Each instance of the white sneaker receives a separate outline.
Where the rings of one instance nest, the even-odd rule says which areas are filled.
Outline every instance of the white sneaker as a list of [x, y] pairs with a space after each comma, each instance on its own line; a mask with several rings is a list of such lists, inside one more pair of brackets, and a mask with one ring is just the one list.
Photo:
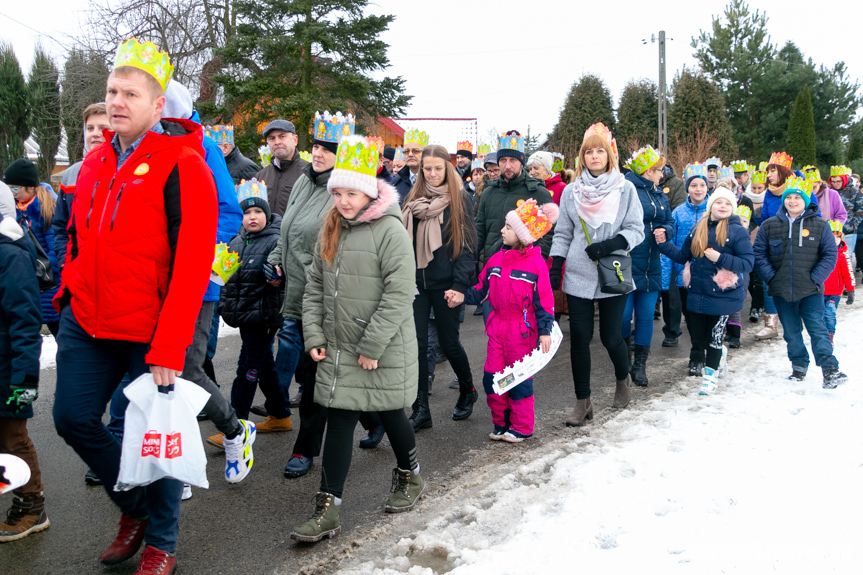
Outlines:
[[239, 483], [249, 474], [254, 462], [252, 446], [256, 438], [256, 427], [253, 422], [240, 419], [241, 431], [234, 439], [223, 439], [226, 457], [225, 472], [225, 479], [230, 483]]
[[193, 495], [191, 487], [192, 486], [188, 484], [184, 484], [183, 491], [181, 498], [182, 501], [185, 501], [191, 499]]
[[716, 375], [717, 371], [705, 366], [704, 369], [703, 382], [700, 390], [699, 391], [699, 395], [711, 395], [717, 390], [717, 377]]

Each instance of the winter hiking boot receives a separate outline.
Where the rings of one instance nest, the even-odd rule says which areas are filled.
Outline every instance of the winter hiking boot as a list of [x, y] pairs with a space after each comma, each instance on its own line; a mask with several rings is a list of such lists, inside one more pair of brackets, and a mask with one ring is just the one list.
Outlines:
[[253, 451], [252, 446], [256, 438], [256, 427], [254, 423], [240, 419], [240, 432], [232, 439], [224, 438], [223, 442], [225, 451], [225, 480], [230, 483], [239, 483], [248, 475], [254, 463]]
[[763, 308], [750, 308], [749, 321], [753, 323], [757, 323], [762, 316], [763, 312]]
[[663, 340], [661, 345], [663, 346], [661, 347], [676, 347], [678, 344], [678, 337], [668, 336], [666, 336]]
[[338, 506], [334, 495], [323, 492], [318, 492], [315, 497], [315, 510], [310, 518], [302, 524], [294, 528], [290, 534], [291, 539], [306, 543], [315, 543], [326, 537], [331, 538], [339, 535], [341, 530]]
[[147, 517], [136, 519], [126, 515], [122, 515], [119, 524], [118, 534], [107, 550], [100, 555], [100, 561], [106, 565], [113, 565], [124, 561], [135, 555], [140, 546], [143, 541], [144, 535], [148, 521]]
[[650, 346], [635, 345], [634, 359], [630, 373], [632, 381], [636, 386], [644, 387], [648, 386], [648, 379], [646, 375], [646, 362], [650, 352]]
[[717, 385], [717, 380], [716, 371], [712, 368], [705, 366], [704, 369], [703, 382], [700, 390], [699, 391], [699, 395], [712, 395], [716, 391]]
[[758, 340], [763, 340], [772, 339], [778, 337], [778, 314], [763, 314], [764, 322], [764, 328], [753, 336]]
[[702, 376], [704, 367], [703, 363], [693, 359], [689, 359], [688, 370], [687, 376]]
[[284, 476], [287, 478], [295, 478], [303, 476], [308, 473], [313, 462], [313, 458], [304, 456], [300, 454], [294, 453], [289, 460], [284, 470]]
[[24, 500], [14, 495], [11, 508], [7, 511], [7, 518], [0, 526], [0, 543], [15, 541], [26, 537], [31, 534], [45, 530], [51, 525], [44, 508], [44, 496], [34, 500]]
[[565, 421], [566, 427], [578, 426], [582, 426], [585, 421], [593, 418], [593, 408], [590, 398], [584, 399], [577, 399], [576, 405], [570, 415]]
[[475, 388], [467, 393], [461, 393], [458, 399], [452, 414], [452, 419], [457, 421], [467, 419], [472, 413], [474, 405], [478, 398], [478, 394]]
[[382, 440], [384, 436], [384, 429], [382, 425], [379, 425], [368, 430], [368, 435], [359, 441], [359, 447], [366, 449], [375, 448]]
[[630, 375], [628, 374], [625, 380], [616, 380], [616, 387], [612, 407], [615, 408], [621, 409], [626, 407], [630, 401], [630, 390], [632, 379]]
[[728, 347], [734, 349], [740, 348], [741, 326], [732, 324], [727, 324], [727, 332], [725, 337], [725, 341], [728, 342]]
[[169, 553], [148, 545], [144, 550], [141, 561], [137, 570], [134, 575], [172, 575], [176, 566], [176, 557], [175, 553]]
[[224, 441], [225, 435], [220, 432], [216, 434], [208, 437], [207, 436], [206, 442], [213, 446], [224, 450]]
[[428, 396], [418, 392], [418, 395], [412, 407], [413, 410], [409, 420], [415, 432], [425, 428], [432, 428], [432, 420], [428, 403]]
[[796, 366], [792, 366], [793, 369], [792, 374], [787, 377], [788, 380], [795, 381], [805, 381], [807, 371], [806, 368], [800, 368]]
[[257, 432], [264, 433], [272, 432], [291, 431], [292, 429], [291, 415], [283, 418], [278, 418], [268, 415], [264, 421], [256, 425]]
[[823, 370], [823, 380], [822, 389], [834, 389], [839, 385], [843, 383], [847, 380], [847, 375], [837, 369]]
[[392, 494], [388, 499], [385, 505], [385, 511], [388, 513], [398, 513], [410, 511], [424, 492], [425, 486], [424, 482], [420, 475], [411, 471], [394, 468], [392, 479]]

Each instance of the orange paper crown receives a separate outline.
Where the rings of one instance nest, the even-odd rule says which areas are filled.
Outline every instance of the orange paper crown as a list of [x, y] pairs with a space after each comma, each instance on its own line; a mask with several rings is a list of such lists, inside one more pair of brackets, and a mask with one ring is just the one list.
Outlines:
[[534, 198], [526, 200], [518, 200], [516, 209], [507, 214], [506, 221], [515, 232], [521, 242], [527, 245], [538, 240], [551, 230], [553, 225], [557, 220], [559, 213], [557, 205], [551, 202], [538, 206]]
[[779, 165], [783, 166], [790, 170], [793, 161], [793, 157], [792, 157], [785, 152], [774, 152], [769, 160], [768, 164], [772, 164]]
[[472, 152], [472, 143], [469, 141], [460, 141], [458, 142], [457, 143], [457, 150], [460, 151], [464, 150], [465, 151]]

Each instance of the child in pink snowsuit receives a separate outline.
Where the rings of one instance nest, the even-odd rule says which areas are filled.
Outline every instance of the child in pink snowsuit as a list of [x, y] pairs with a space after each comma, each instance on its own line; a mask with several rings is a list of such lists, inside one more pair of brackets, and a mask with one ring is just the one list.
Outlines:
[[551, 340], [550, 336], [554, 320], [554, 298], [549, 279], [548, 267], [538, 247], [531, 245], [550, 230], [557, 219], [559, 209], [553, 202], [537, 207], [535, 199], [519, 200], [517, 209], [508, 212], [502, 233], [504, 248], [489, 259], [480, 275], [478, 284], [470, 289], [465, 300], [469, 305], [476, 305], [488, 298], [492, 307], [486, 326], [488, 341], [483, 383], [494, 426], [489, 439], [517, 443], [531, 436], [534, 429], [534, 411], [533, 380], [529, 378], [501, 396], [492, 390], [493, 375], [528, 355], [539, 345], [545, 353], [549, 350]]

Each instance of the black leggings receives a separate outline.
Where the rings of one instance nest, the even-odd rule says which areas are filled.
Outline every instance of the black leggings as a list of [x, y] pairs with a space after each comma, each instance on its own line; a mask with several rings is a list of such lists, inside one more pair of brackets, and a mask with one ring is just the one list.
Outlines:
[[463, 306], [450, 309], [444, 298], [444, 290], [426, 290], [418, 287], [418, 293], [414, 300], [414, 318], [416, 327], [419, 361], [418, 397], [426, 396], [428, 392], [428, 377], [429, 367], [427, 355], [428, 349], [428, 326], [430, 310], [434, 309], [435, 319], [441, 349], [451, 365], [460, 385], [460, 393], [467, 394], [474, 389], [470, 365], [467, 355], [459, 340], [459, 316]]
[[719, 316], [702, 314], [690, 311], [687, 316], [687, 324], [692, 340], [702, 349], [706, 350], [706, 358], [705, 365], [713, 369], [717, 369], [721, 361], [723, 342], [728, 315]]
[[[324, 449], [320, 490], [338, 497], [342, 496], [345, 481], [350, 466], [353, 446], [353, 433], [362, 412], [330, 408], [327, 411], [327, 430]], [[414, 432], [403, 409], [377, 412], [395, 454], [398, 468], [405, 470], [410, 470], [417, 466], [416, 446]]]
[[590, 383], [591, 367], [590, 344], [594, 331], [594, 319], [595, 301], [599, 308], [599, 323], [600, 339], [614, 366], [616, 380], [625, 380], [630, 370], [629, 350], [621, 335], [621, 327], [627, 295], [614, 296], [596, 300], [580, 298], [566, 294], [569, 310], [571, 353], [571, 362], [576, 398], [585, 399], [591, 396]]

